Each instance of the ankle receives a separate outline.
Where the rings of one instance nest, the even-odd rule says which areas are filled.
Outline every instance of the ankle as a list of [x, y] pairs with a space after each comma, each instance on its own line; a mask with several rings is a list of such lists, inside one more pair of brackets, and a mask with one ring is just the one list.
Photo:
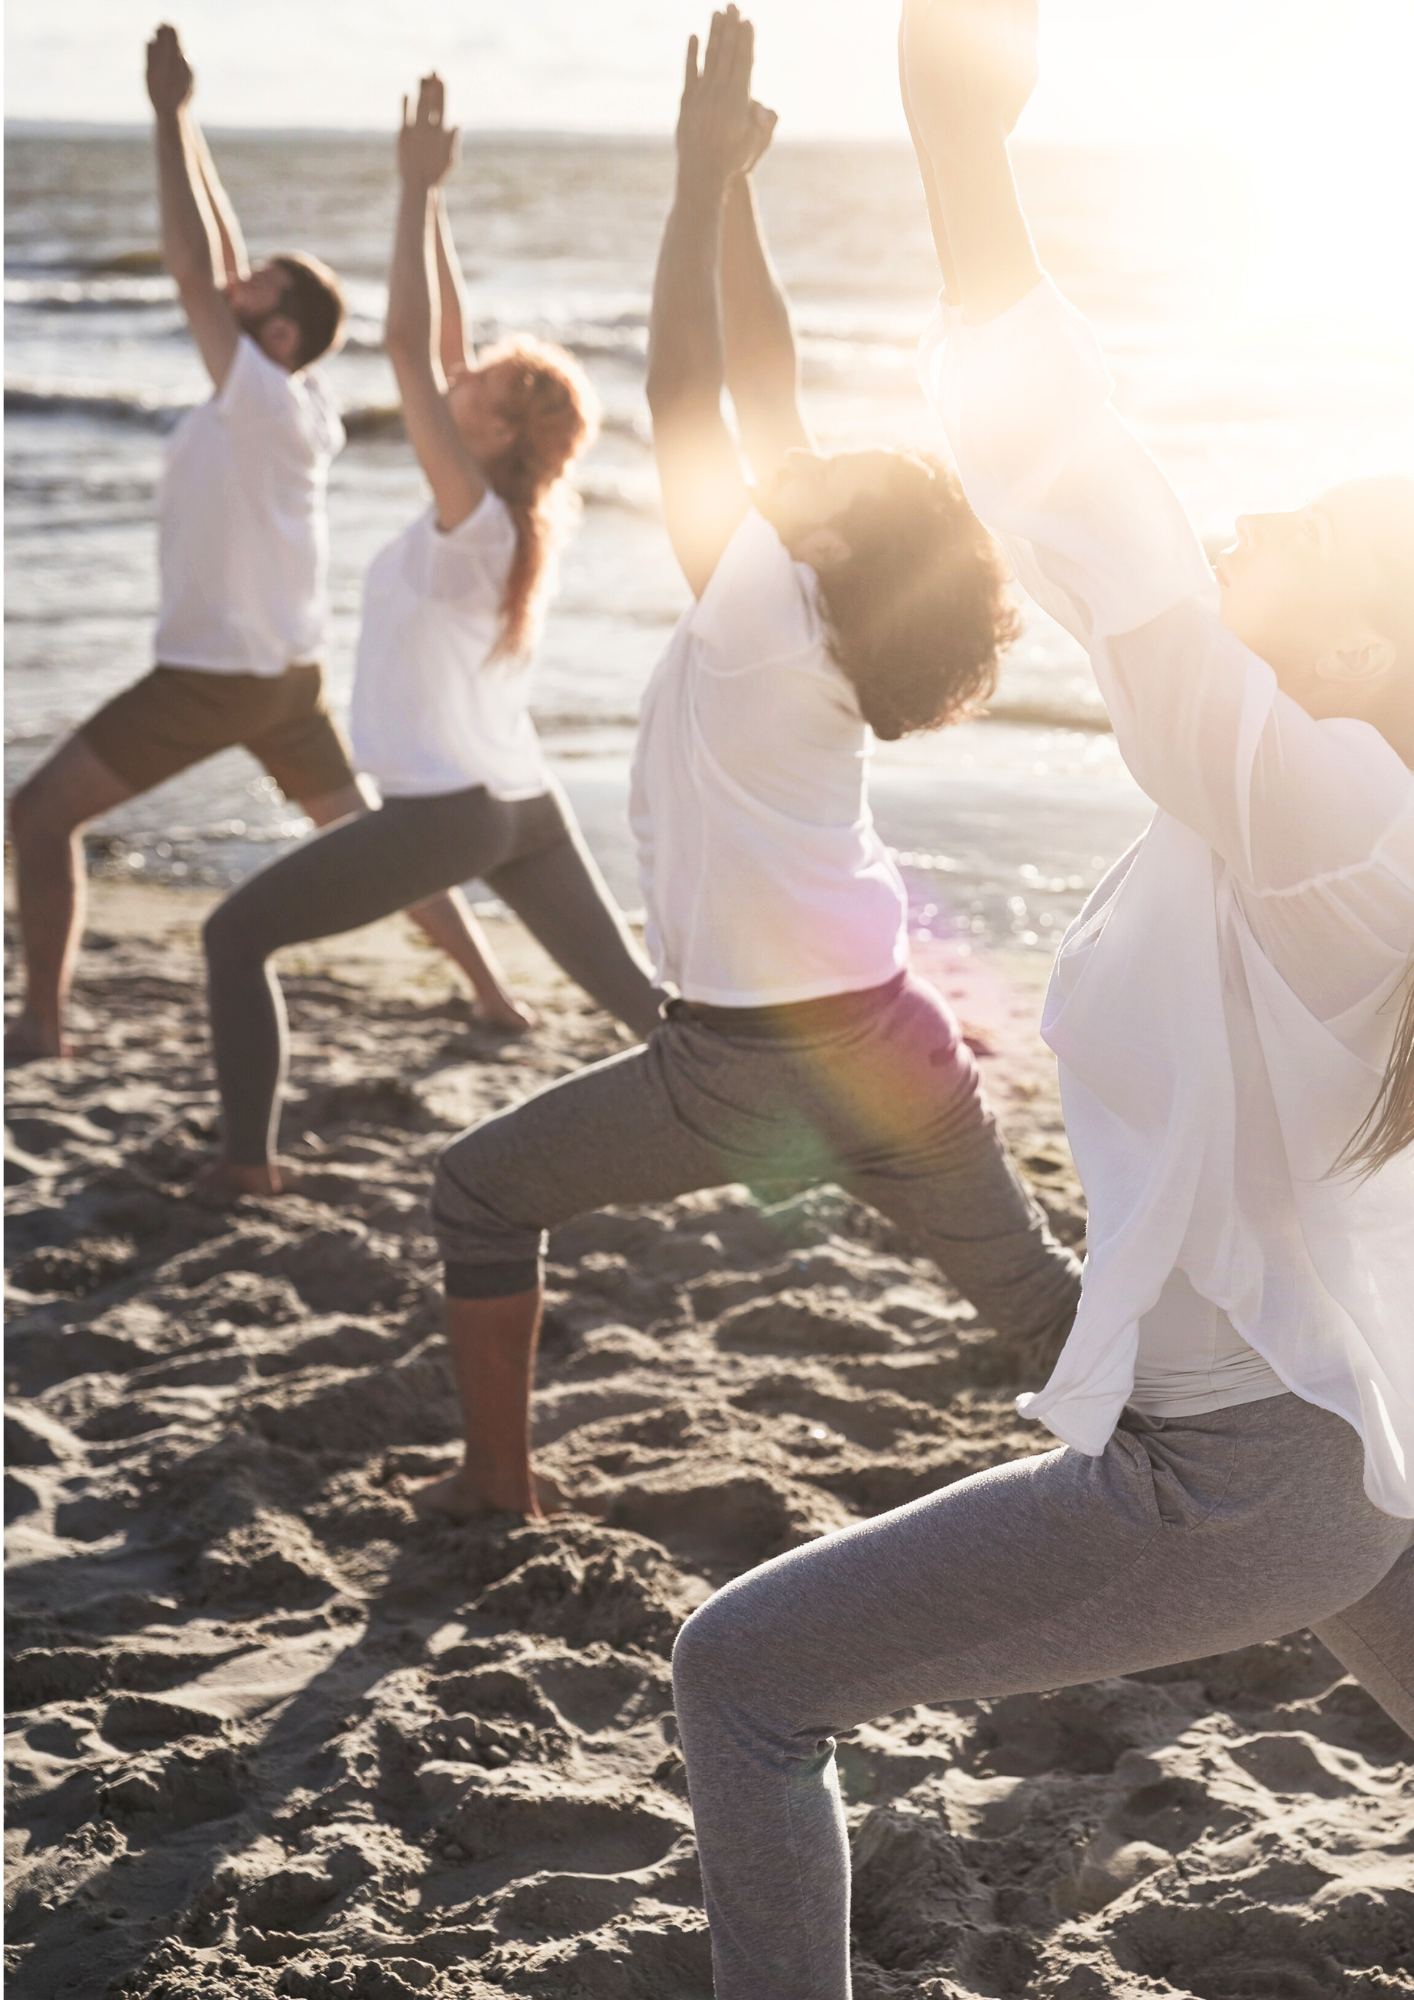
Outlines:
[[37, 1013], [27, 1005], [4, 1025], [6, 1045], [10, 1050], [43, 1055], [59, 1055], [65, 1053], [67, 1046], [60, 1016]]
[[223, 1157], [212, 1162], [198, 1175], [199, 1183], [206, 1191], [231, 1194], [278, 1194], [283, 1190], [279, 1166], [274, 1162], [253, 1165], [231, 1161]]
[[461, 1489], [469, 1495], [474, 1494], [487, 1511], [513, 1511], [532, 1517], [539, 1516], [540, 1508], [535, 1483], [528, 1461], [518, 1464], [497, 1464], [481, 1457], [474, 1463], [464, 1460], [457, 1476]]

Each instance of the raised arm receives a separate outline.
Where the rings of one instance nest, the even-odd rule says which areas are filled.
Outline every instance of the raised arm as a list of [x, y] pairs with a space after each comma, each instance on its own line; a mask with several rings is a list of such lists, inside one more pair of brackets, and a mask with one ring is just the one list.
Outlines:
[[440, 341], [440, 298], [432, 278], [436, 259], [434, 190], [453, 163], [457, 133], [443, 123], [444, 93], [438, 77], [422, 78], [415, 115], [410, 120], [405, 97], [398, 146], [400, 186], [384, 343], [398, 381], [407, 432], [433, 492], [440, 527], [448, 531], [467, 517], [483, 499], [487, 486], [476, 460], [458, 432], [445, 396], [445, 378], [437, 357]]
[[202, 146], [190, 108], [195, 79], [173, 28], [163, 25], [147, 47], [147, 89], [155, 112], [161, 235], [164, 265], [173, 279], [199, 352], [217, 388], [223, 386], [239, 345], [239, 327], [223, 288], [227, 268], [220, 227], [208, 196], [201, 163]]
[[696, 36], [689, 44], [677, 136], [678, 169], [675, 196], [660, 250], [652, 302], [647, 390], [667, 526], [677, 556], [694, 594], [700, 596], [748, 507], [749, 497], [739, 458], [721, 411], [727, 361], [719, 283], [728, 182], [749, 162], [756, 136], [749, 94], [754, 35], [733, 6], [714, 16], [700, 73]]
[[767, 251], [756, 202], [752, 172], [769, 145], [776, 114], [753, 102], [751, 110], [756, 136], [752, 158], [728, 183], [723, 222], [721, 282], [726, 384], [736, 410], [741, 441], [758, 481], [776, 468], [790, 448], [814, 446], [799, 404], [798, 361], [788, 303]]
[[466, 338], [466, 313], [463, 281], [443, 192], [440, 186], [433, 190], [432, 201], [438, 296], [440, 314], [439, 349], [443, 372], [449, 381], [467, 370], [472, 361]]
[[220, 242], [221, 260], [227, 282], [248, 277], [250, 270], [245, 242], [237, 214], [220, 178], [201, 127], [188, 106], [190, 137], [207, 200]]
[[971, 323], [989, 320], [1012, 306], [1039, 282], [1040, 268], [1012, 176], [1007, 139], [1036, 81], [1036, 0], [904, 0], [900, 45], [900, 71], [905, 107], [923, 170], [938, 253], [949, 292]]
[[913, 114], [908, 87], [905, 44], [906, 13], [900, 16], [897, 45], [898, 71], [902, 104], [920, 172], [935, 249], [943, 282], [943, 294], [951, 302], [957, 301], [957, 278], [932, 162]]
[[[1007, 547], [1022, 586], [1086, 646], [1125, 762], [1153, 801], [1222, 854], [1241, 882], [1266, 897], [1324, 877], [1336, 906], [1338, 878], [1373, 855], [1409, 806], [1409, 772], [1366, 735], [1332, 731], [1280, 688], [1274, 669], [1221, 622], [1212, 571], [1176, 492], [1112, 405], [1110, 378], [1095, 333], [1039, 272], [1009, 172], [1005, 137], [1035, 74], [1031, 6], [1013, 0], [905, 0], [905, 88], [936, 179], [946, 238], [955, 257], [960, 301], [938, 312], [924, 342], [925, 378], [939, 407], [970, 502]], [[1312, 993], [1310, 955], [1274, 906], [1259, 928], [1264, 948], [1298, 994]]]

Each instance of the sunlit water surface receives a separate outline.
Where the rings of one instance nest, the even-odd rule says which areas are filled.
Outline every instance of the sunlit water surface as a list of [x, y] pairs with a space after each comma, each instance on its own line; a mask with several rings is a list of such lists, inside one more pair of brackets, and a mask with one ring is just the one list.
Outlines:
[[[12, 130], [6, 139], [7, 790], [100, 701], [148, 668], [155, 601], [154, 491], [166, 432], [207, 387], [167, 281], [143, 265], [157, 234], [150, 147], [144, 136]], [[516, 139], [468, 143], [450, 198], [479, 338], [522, 327], [568, 344], [589, 368], [606, 408], [604, 433], [578, 475], [586, 506], [545, 638], [535, 688], [538, 723], [617, 893], [632, 907], [639, 899], [623, 810], [638, 695], [687, 596], [661, 526], [643, 393], [648, 290], [671, 183], [671, 151], [659, 142]], [[1292, 505], [1336, 478], [1414, 458], [1414, 395], [1405, 358], [1373, 338], [1355, 349], [1253, 306], [1247, 279], [1262, 257], [1237, 192], [1217, 168], [1170, 155], [1053, 149], [1024, 155], [1022, 185], [1047, 267], [1099, 325], [1112, 359], [1120, 406], [1170, 472], [1210, 544], [1221, 545], [1239, 508]], [[1046, 949], [1105, 865], [1143, 828], [1150, 810], [1118, 760], [1085, 659], [1060, 630], [1033, 613], [987, 719], [878, 752], [873, 783], [877, 819], [902, 858], [920, 931]], [[771, 243], [795, 303], [810, 416], [825, 447], [940, 439], [917, 389], [912, 355], [937, 279], [912, 158], [889, 145], [779, 147], [759, 175]], [[218, 135], [215, 148], [255, 252], [308, 246], [347, 278], [352, 338], [328, 370], [352, 437], [332, 476], [333, 691], [347, 702], [363, 574], [372, 555], [424, 502], [422, 479], [396, 426], [393, 378], [378, 345], [394, 188], [386, 139]], [[103, 821], [105, 862], [152, 879], [208, 883], [238, 880], [304, 828], [249, 760], [232, 751]]]

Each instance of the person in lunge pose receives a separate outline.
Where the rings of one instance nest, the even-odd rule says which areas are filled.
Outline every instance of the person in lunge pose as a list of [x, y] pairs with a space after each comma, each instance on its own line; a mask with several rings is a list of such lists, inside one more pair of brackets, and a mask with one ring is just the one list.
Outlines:
[[947, 287], [924, 357], [972, 504], [1004, 537], [1027, 588], [1087, 645], [1126, 760], [1159, 809], [1151, 828], [1102, 882], [1062, 944], [1044, 1024], [1060, 1060], [1066, 1123], [1089, 1203], [1089, 1257], [1076, 1325], [1045, 1390], [1022, 1402], [1066, 1447], [990, 1470], [777, 1559], [728, 1585], [688, 1620], [675, 1647], [675, 1694], [711, 1925], [716, 2000], [844, 2000], [849, 1992], [849, 1860], [832, 1734], [908, 1705], [1038, 1691], [1238, 1648], [1309, 1624], [1400, 1724], [1414, 1734], [1414, 511], [1414, 482], [1394, 478], [1346, 484], [1291, 515], [1245, 518], [1214, 579], [1174, 492], [1110, 405], [1110, 381], [1093, 333], [1040, 272], [1011, 178], [1006, 138], [1034, 79], [1034, 11], [1021, 0], [906, 0], [902, 68]]
[[95, 818], [228, 746], [243, 744], [312, 819], [324, 824], [361, 805], [348, 755], [326, 707], [321, 660], [328, 642], [326, 488], [329, 465], [344, 441], [340, 421], [312, 365], [336, 343], [345, 311], [337, 278], [313, 256], [288, 253], [251, 266], [237, 220], [192, 109], [193, 74], [172, 28], [163, 26], [147, 48], [147, 88], [155, 112], [162, 253], [216, 394], [179, 424], [168, 450], [159, 505], [160, 605], [155, 639], [156, 667], [92, 715], [18, 790], [11, 804], [19, 922], [26, 964], [26, 999], [6, 1038], [7, 1061], [68, 1053], [64, 1020], [85, 907], [81, 828]]
[[474, 978], [485, 1017], [511, 1027], [526, 1025], [456, 885], [480, 877], [511, 907], [571, 978], [639, 1036], [657, 1024], [659, 998], [643, 959], [546, 768], [528, 709], [529, 668], [558, 541], [573, 509], [566, 469], [594, 435], [598, 415], [592, 388], [567, 352], [521, 336], [475, 354], [466, 343], [459, 267], [439, 186], [454, 160], [457, 134], [443, 122], [444, 86], [429, 75], [397, 141], [401, 185], [384, 341], [399, 382], [406, 427], [432, 491], [431, 505], [373, 560], [367, 580], [351, 708], [357, 763], [378, 780], [384, 803], [290, 851], [230, 894], [204, 929], [214, 1056], [222, 1103], [223, 1153], [203, 1178], [212, 1193], [279, 1192], [276, 1134], [286, 1051], [284, 1007], [270, 958], [280, 947], [349, 930], [405, 908]]
[[[776, 1193], [832, 1179], [898, 1222], [1031, 1367], [1064, 1337], [1079, 1291], [1076, 1261], [1053, 1241], [1002, 1148], [956, 1021], [938, 994], [909, 973], [905, 889], [872, 824], [864, 783], [870, 724], [885, 737], [943, 724], [988, 690], [1014, 622], [997, 551], [943, 466], [901, 450], [817, 455], [797, 402], [797, 363], [788, 310], [763, 246], [749, 173], [775, 121], [749, 98], [753, 30], [731, 10], [714, 18], [701, 72], [692, 42], [678, 128], [678, 177], [653, 293], [648, 392], [669, 532], [694, 596], [644, 694], [631, 808], [656, 973], [676, 991], [647, 1046], [584, 1071], [461, 1137], [439, 1161], [433, 1215], [446, 1266], [448, 1330], [467, 1430], [464, 1466], [421, 1492], [422, 1504], [465, 1515], [487, 1507], [537, 1512], [525, 1434], [539, 1315], [542, 1230], [591, 1207], [656, 1200], [737, 1180]], [[720, 408], [724, 381], [760, 483], [753, 500]]]

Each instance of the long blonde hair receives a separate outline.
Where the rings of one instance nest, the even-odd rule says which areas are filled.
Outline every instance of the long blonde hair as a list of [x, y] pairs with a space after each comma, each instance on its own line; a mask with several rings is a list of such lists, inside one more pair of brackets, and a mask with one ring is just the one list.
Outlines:
[[553, 558], [579, 513], [578, 500], [565, 476], [570, 462], [592, 443], [601, 419], [598, 399], [583, 369], [564, 349], [526, 335], [516, 335], [480, 352], [478, 366], [511, 364], [507, 387], [499, 400], [499, 410], [515, 428], [514, 442], [484, 466], [485, 478], [510, 511], [518, 540], [502, 603], [502, 632], [492, 658], [523, 657], [532, 647], [553, 569]]
[[[1371, 623], [1395, 642], [1404, 676], [1405, 700], [1414, 700], [1414, 479], [1398, 473], [1377, 479], [1383, 503], [1372, 550], [1379, 578], [1377, 599], [1370, 607]], [[1412, 953], [1397, 1001], [1401, 1008], [1391, 1054], [1371, 1110], [1343, 1149], [1333, 1172], [1353, 1172], [1362, 1182], [1414, 1144], [1414, 957]]]
[[1338, 1157], [1333, 1173], [1351, 1172], [1363, 1182], [1414, 1143], [1414, 958], [1409, 969], [1401, 988], [1402, 1006], [1393, 1046], [1378, 1093], [1369, 1112]]

